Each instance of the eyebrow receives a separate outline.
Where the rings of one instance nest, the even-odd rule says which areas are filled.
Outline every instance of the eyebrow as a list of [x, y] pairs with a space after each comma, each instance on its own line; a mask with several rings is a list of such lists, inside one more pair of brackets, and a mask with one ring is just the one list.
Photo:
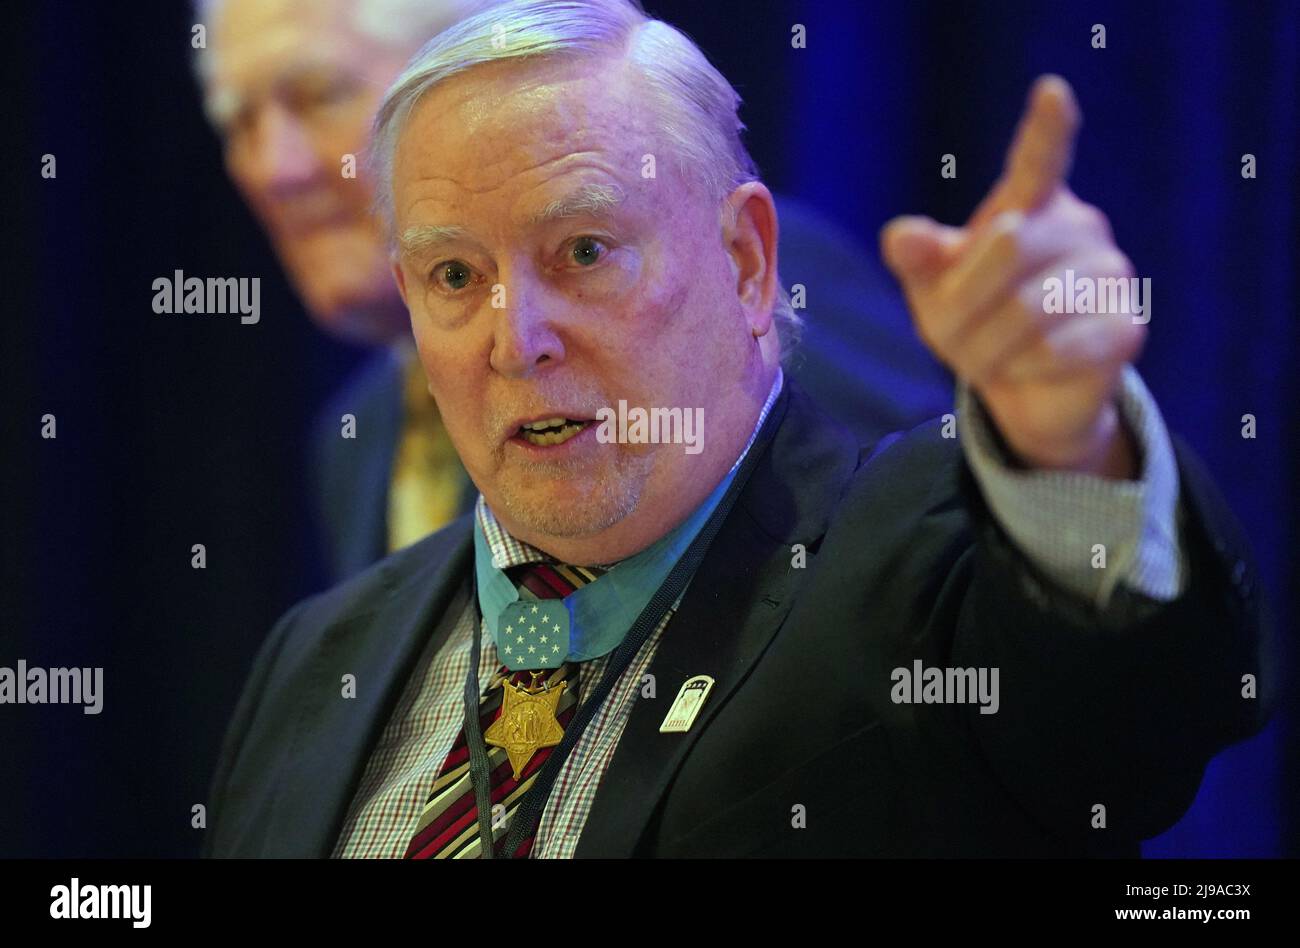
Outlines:
[[[550, 203], [529, 218], [529, 224], [536, 225], [585, 214], [594, 215], [618, 206], [625, 200], [626, 195], [622, 188], [613, 184], [591, 183], [579, 187]], [[402, 252], [408, 254], [418, 254], [438, 245], [464, 238], [468, 232], [464, 227], [450, 225], [413, 225], [404, 231], [398, 241]]]
[[[248, 91], [218, 84], [212, 75], [213, 67], [210, 61], [200, 60], [200, 68], [207, 71], [202, 77], [204, 83], [203, 108], [210, 122], [219, 129], [223, 129], [246, 107], [249, 100], [258, 96], [248, 96]], [[313, 57], [297, 62], [271, 77], [265, 87], [255, 90], [258, 95], [265, 95], [267, 89], [280, 90], [304, 81], [323, 80], [329, 83], [351, 81], [356, 81], [356, 77], [344, 75], [345, 70], [329, 58]]]
[[415, 225], [406, 229], [402, 234], [399, 241], [402, 251], [408, 254], [416, 254], [438, 245], [459, 239], [465, 236], [467, 230], [458, 226], [424, 225]]
[[623, 202], [626, 196], [622, 188], [614, 184], [592, 183], [580, 186], [568, 194], [551, 202], [544, 208], [530, 218], [530, 223], [535, 225], [584, 214], [594, 215], [616, 207]]

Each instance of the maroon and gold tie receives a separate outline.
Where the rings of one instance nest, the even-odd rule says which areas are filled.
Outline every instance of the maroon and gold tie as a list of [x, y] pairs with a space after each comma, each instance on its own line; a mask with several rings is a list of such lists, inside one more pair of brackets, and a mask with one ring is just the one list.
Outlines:
[[[405, 858], [477, 858], [480, 854], [479, 816], [470, 772], [469, 751], [463, 727], [425, 803], [418, 828], [408, 846]], [[538, 747], [517, 775], [504, 747], [488, 747], [491, 805], [504, 807], [493, 826], [493, 840], [499, 847], [520, 802], [555, 747]], [[591, 569], [537, 563], [514, 568], [511, 572], [522, 598], [559, 599], [596, 578], [600, 573]], [[558, 668], [544, 671], [535, 685], [553, 688], [566, 683], [555, 711], [560, 728], [566, 728], [576, 711], [579, 664], [567, 661]], [[485, 734], [500, 714], [504, 688], [496, 684], [505, 676], [512, 684], [529, 684], [537, 673], [524, 670], [513, 673], [504, 665], [500, 666], [479, 706], [481, 732]], [[526, 858], [532, 850], [532, 835], [522, 841], [511, 858]]]

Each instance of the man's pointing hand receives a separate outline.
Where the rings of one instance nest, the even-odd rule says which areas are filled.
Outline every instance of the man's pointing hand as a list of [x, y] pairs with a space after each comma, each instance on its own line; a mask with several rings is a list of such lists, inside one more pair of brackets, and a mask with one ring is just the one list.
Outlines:
[[1070, 85], [1058, 76], [1043, 76], [1035, 83], [1000, 177], [964, 227], [946, 227], [926, 217], [899, 217], [881, 231], [882, 257], [903, 286], [918, 333], [930, 349], [977, 393], [1019, 462], [1032, 467], [1075, 470], [1123, 479], [1137, 475], [1133, 444], [1120, 419], [1115, 399], [1123, 366], [1137, 357], [1146, 328], [1126, 313], [1049, 313], [1045, 307], [1045, 281], [1054, 276], [1065, 284], [1067, 270], [1073, 270], [1075, 283], [1133, 277], [1132, 265], [1114, 243], [1106, 215], [1075, 197], [1066, 184], [1081, 116]]

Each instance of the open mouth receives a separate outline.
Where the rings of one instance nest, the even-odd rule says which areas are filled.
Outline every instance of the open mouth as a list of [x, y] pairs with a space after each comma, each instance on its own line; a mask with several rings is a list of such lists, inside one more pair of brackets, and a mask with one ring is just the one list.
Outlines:
[[516, 436], [532, 445], [539, 446], [552, 446], [562, 444], [578, 434], [592, 422], [585, 420], [576, 420], [557, 417], [538, 421], [521, 426]]

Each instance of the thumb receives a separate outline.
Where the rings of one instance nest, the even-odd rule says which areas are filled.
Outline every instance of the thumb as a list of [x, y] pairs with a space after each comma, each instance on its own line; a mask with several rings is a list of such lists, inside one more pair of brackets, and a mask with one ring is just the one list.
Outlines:
[[954, 261], [965, 238], [965, 229], [942, 225], [927, 217], [909, 215], [895, 218], [886, 224], [881, 233], [881, 252], [885, 263], [904, 287], [923, 285], [934, 279]]

